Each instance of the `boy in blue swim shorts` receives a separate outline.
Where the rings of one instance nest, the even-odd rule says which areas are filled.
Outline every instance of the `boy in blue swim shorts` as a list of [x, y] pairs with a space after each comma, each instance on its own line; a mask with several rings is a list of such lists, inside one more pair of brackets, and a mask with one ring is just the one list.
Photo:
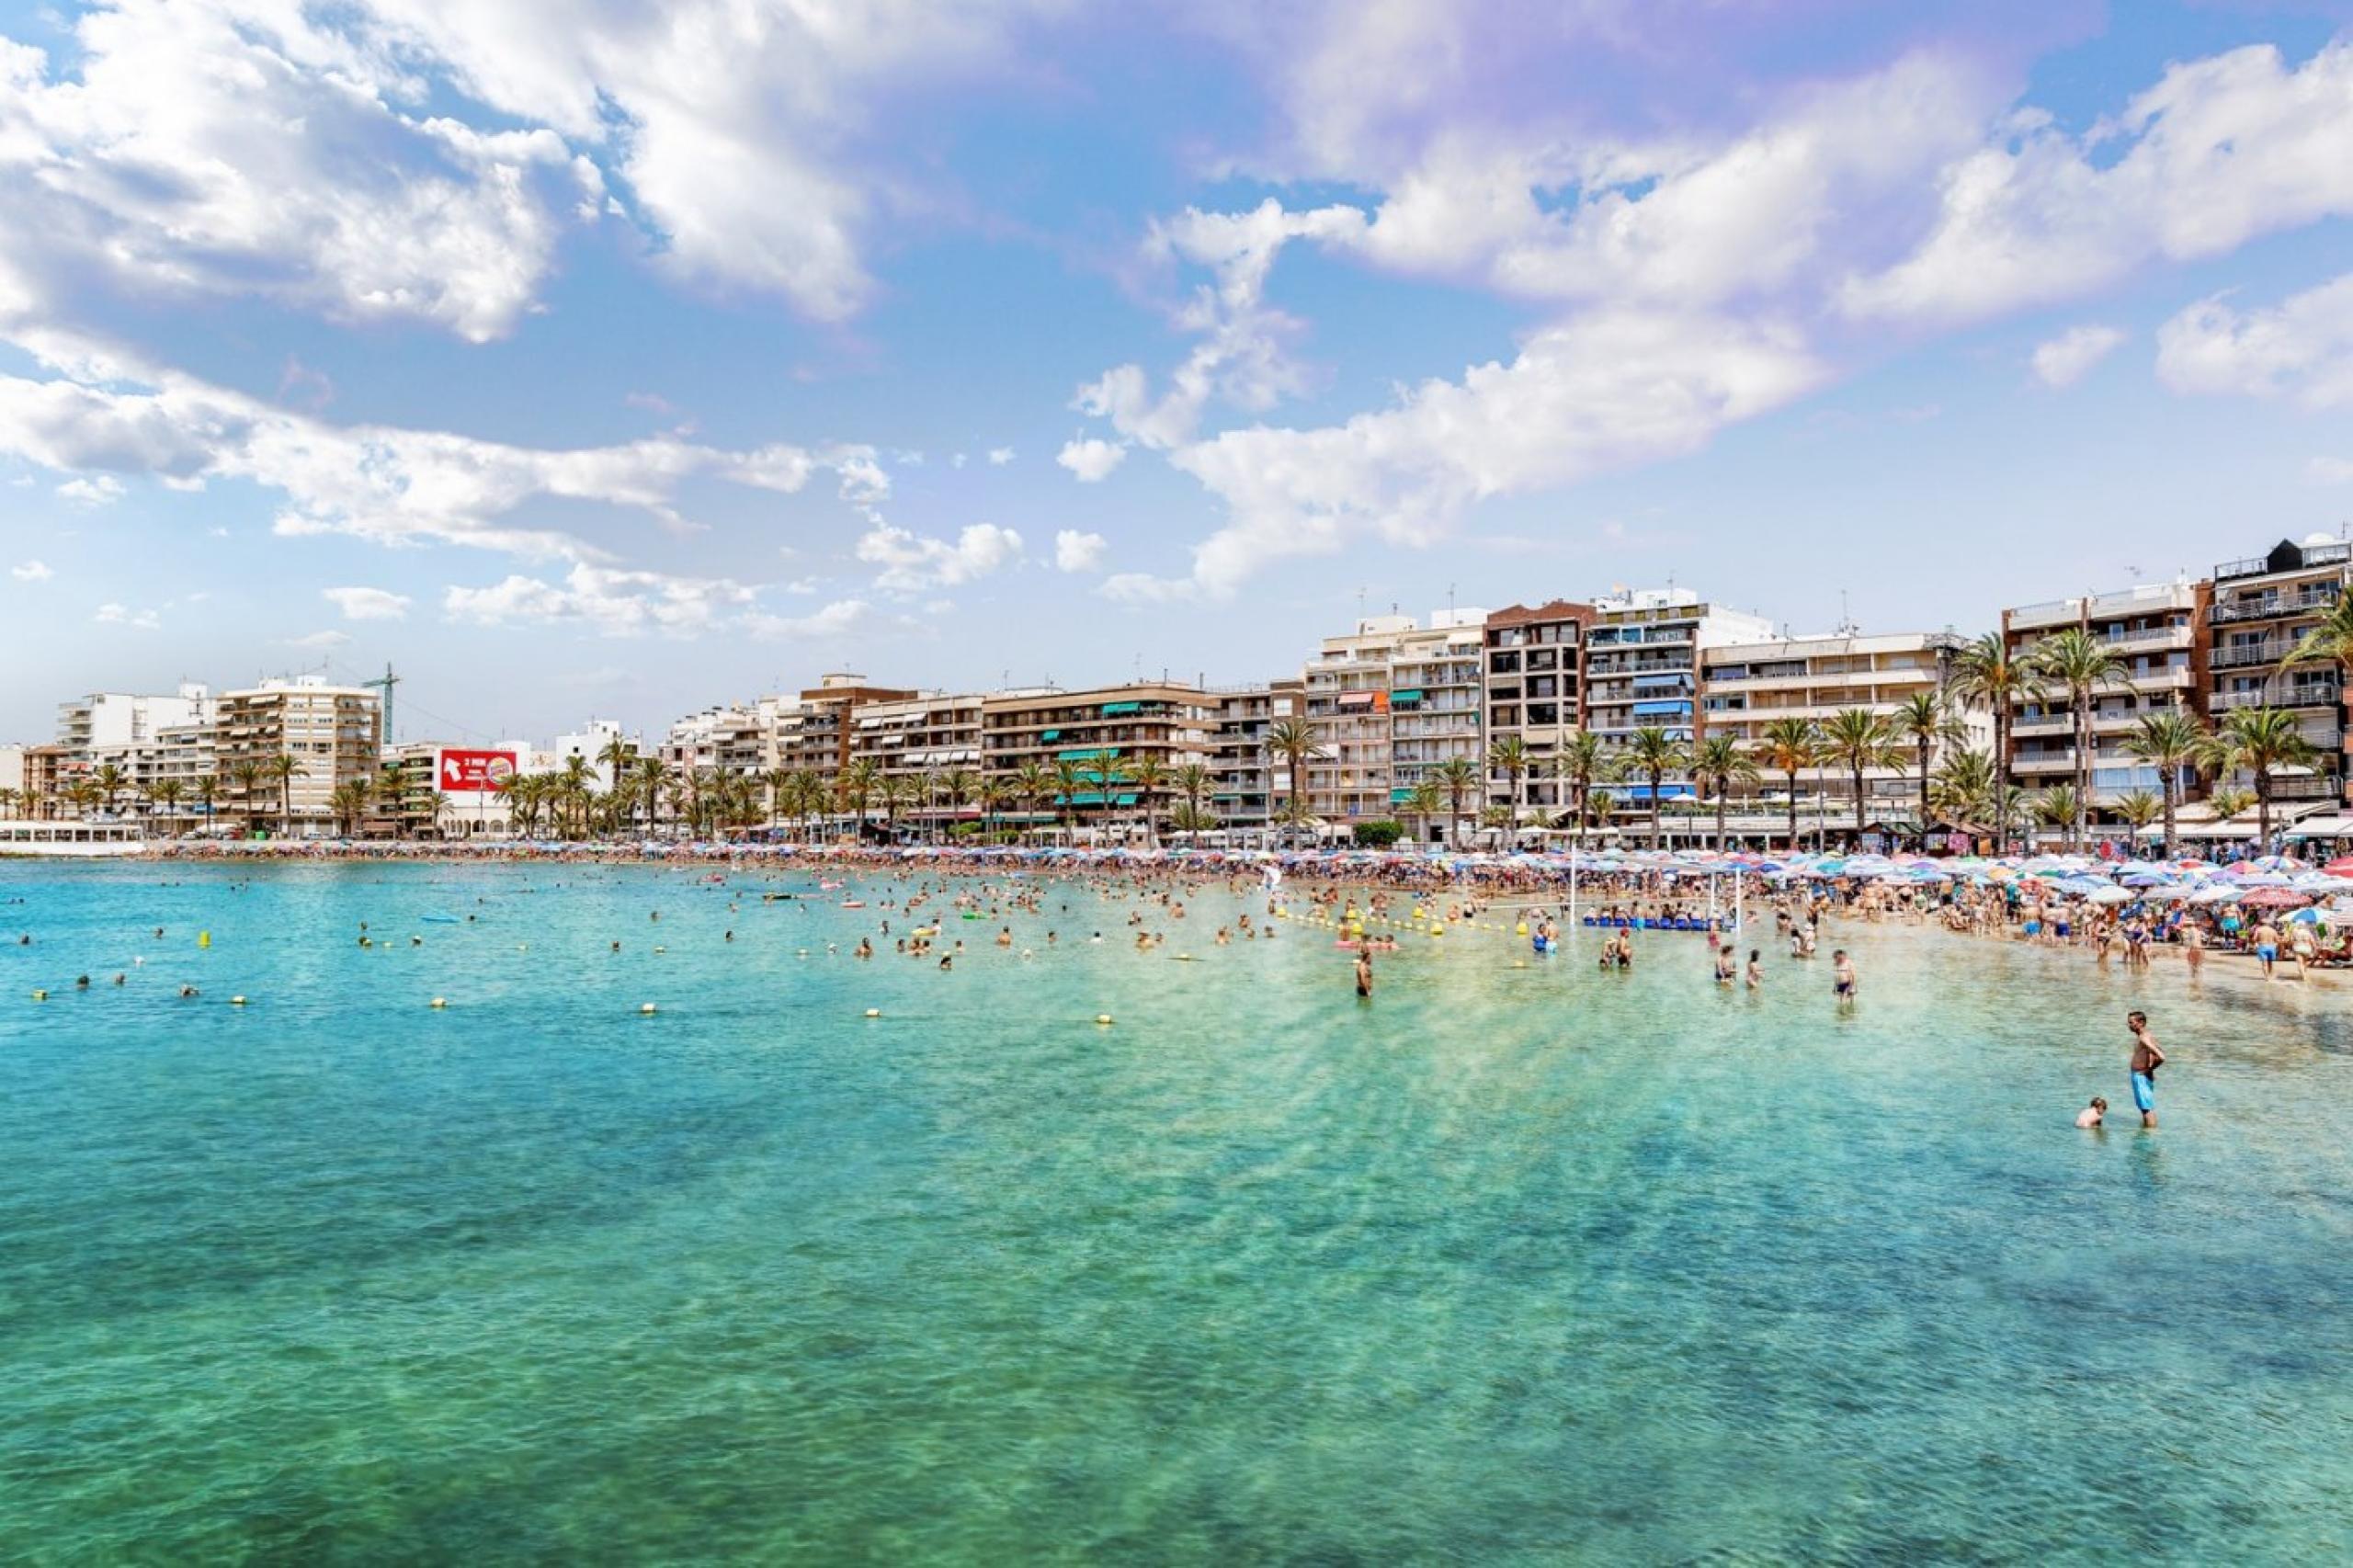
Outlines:
[[2144, 1013], [2135, 1010], [2128, 1014], [2128, 1027], [2134, 1041], [2130, 1062], [2130, 1076], [2134, 1103], [2141, 1115], [2143, 1129], [2154, 1129], [2157, 1125], [2153, 1075], [2166, 1059], [2149, 1030]]

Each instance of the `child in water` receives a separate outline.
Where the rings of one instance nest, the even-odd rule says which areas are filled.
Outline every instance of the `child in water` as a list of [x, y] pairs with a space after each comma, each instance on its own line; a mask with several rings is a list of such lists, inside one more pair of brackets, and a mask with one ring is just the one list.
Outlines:
[[2107, 1102], [2102, 1096], [2093, 1096], [2084, 1110], [2078, 1113], [2075, 1125], [2079, 1129], [2097, 1129], [2102, 1126]]

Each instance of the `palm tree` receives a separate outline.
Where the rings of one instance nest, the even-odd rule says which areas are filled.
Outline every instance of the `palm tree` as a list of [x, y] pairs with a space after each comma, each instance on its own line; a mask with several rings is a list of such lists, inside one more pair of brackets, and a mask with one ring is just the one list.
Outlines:
[[1972, 747], [1949, 753], [1930, 781], [1929, 804], [1936, 815], [1949, 824], [1971, 825], [1991, 822], [1999, 809], [1999, 773], [1990, 754]]
[[2143, 716], [2135, 732], [2124, 743], [2126, 751], [2136, 759], [2149, 765], [2159, 773], [2164, 854], [2169, 858], [2176, 852], [2177, 812], [2184, 771], [2195, 767], [2206, 754], [2208, 733], [2196, 716], [2177, 706]]
[[199, 775], [193, 781], [193, 790], [198, 804], [201, 807], [207, 827], [210, 827], [221, 782], [213, 774]]
[[2041, 791], [2031, 798], [2031, 809], [2035, 817], [2048, 825], [2059, 828], [2063, 833], [2075, 830], [2083, 818], [2081, 802], [2073, 787], [2063, 785]]
[[2207, 803], [2217, 823], [2227, 823], [2256, 804], [2256, 798], [2253, 790], [2236, 785], [2222, 785], [2211, 790], [2208, 797]]
[[631, 772], [638, 758], [638, 754], [634, 745], [616, 734], [597, 752], [595, 760], [611, 781], [614, 789], [618, 790]]
[[2170, 817], [2170, 801], [2143, 788], [2127, 792], [2112, 802], [2112, 808], [2132, 832], [2132, 841], [2137, 855], [2140, 833], [2161, 817]]
[[1492, 744], [1486, 756], [1489, 771], [1505, 774], [1508, 788], [1512, 826], [1517, 827], [1523, 807], [1522, 782], [1532, 767], [1533, 760], [1522, 737], [1516, 734], [1502, 737]]
[[164, 819], [167, 824], [177, 816], [177, 808], [184, 796], [185, 787], [178, 778], [165, 778], [157, 782], [148, 790], [147, 794], [152, 803], [161, 808]]
[[1094, 774], [1084, 760], [1072, 757], [1060, 757], [1051, 765], [1054, 794], [1059, 797], [1063, 824], [1066, 829], [1074, 829], [1074, 815], [1078, 796], [1094, 778]]
[[1156, 793], [1165, 793], [1168, 784], [1169, 771], [1166, 764], [1158, 756], [1147, 754], [1136, 757], [1128, 767], [1129, 778], [1136, 787], [1149, 847], [1157, 848], [1157, 840], [1154, 826], [1154, 798]]
[[645, 755], [636, 758], [634, 768], [637, 789], [645, 814], [644, 836], [651, 838], [654, 834], [659, 806], [673, 779], [672, 768], [658, 756]]
[[1611, 766], [1599, 736], [1580, 729], [1559, 749], [1552, 765], [1553, 777], [1572, 786], [1575, 796], [1576, 825], [1581, 830], [1587, 825], [1591, 792], [1596, 783], [1608, 778]]
[[2325, 662], [2336, 664], [2342, 675], [2353, 674], [2353, 595], [2340, 596], [2321, 621], [2306, 631], [2279, 665], [2282, 671], [2302, 664]]
[[1887, 720], [1866, 709], [1851, 708], [1839, 710], [1822, 727], [1822, 738], [1826, 758], [1848, 769], [1855, 814], [1854, 832], [1858, 846], [1865, 826], [1865, 773], [1870, 767], [1888, 765], [1895, 744]]
[[1938, 744], [1959, 742], [1966, 733], [1953, 715], [1944, 692], [1938, 690], [1916, 691], [1896, 706], [1888, 722], [1894, 739], [1911, 742], [1915, 748], [1918, 777], [1919, 829], [1922, 847], [1925, 852], [1930, 809], [1930, 772], [1934, 750]]
[[1820, 734], [1813, 721], [1796, 717], [1786, 717], [1767, 722], [1759, 733], [1756, 757], [1761, 766], [1782, 772], [1787, 778], [1790, 852], [1795, 854], [1799, 846], [1798, 805], [1799, 776], [1802, 770], [1817, 766], [1823, 755]]
[[296, 779], [309, 778], [310, 771], [306, 764], [290, 752], [280, 751], [262, 762], [263, 778], [277, 782], [280, 794], [281, 820], [281, 836], [291, 836], [291, 786]]
[[1292, 822], [1304, 821], [1308, 761], [1325, 755], [1318, 744], [1311, 724], [1302, 718], [1284, 718], [1268, 725], [1262, 743], [1267, 753], [1284, 757], [1288, 766], [1291, 808], [1288, 815]]
[[116, 815], [116, 800], [131, 782], [130, 778], [119, 766], [110, 762], [100, 765], [90, 776], [91, 781], [98, 792], [101, 802], [109, 816]]
[[903, 774], [886, 774], [881, 778], [877, 794], [885, 812], [886, 835], [892, 842], [896, 843], [896, 829], [899, 814], [903, 809], [919, 802], [923, 794], [919, 778]]
[[372, 790], [372, 781], [364, 776], [356, 776], [336, 784], [330, 792], [329, 803], [344, 837], [357, 836], [357, 822], [365, 813]]
[[2270, 844], [2270, 807], [2273, 769], [2284, 767], [2311, 767], [2318, 758], [2318, 751], [2301, 733], [2296, 716], [2291, 710], [2268, 707], [2250, 707], [2229, 710], [2205, 744], [2209, 767], [2216, 773], [2245, 771], [2252, 775], [2258, 814], [2258, 842], [2265, 848]]
[[1032, 812], [1046, 806], [1056, 793], [1059, 770], [1034, 758], [1023, 762], [1013, 772], [1009, 784], [1017, 804], [1026, 807]]
[[[1097, 790], [1101, 810], [1097, 843], [1101, 843], [1106, 836], [1116, 804], [1117, 791], [1122, 787], [1136, 781], [1136, 764], [1109, 754], [1108, 750], [1096, 759], [1091, 777]], [[1148, 824], [1149, 805], [1146, 809]]]
[[1756, 782], [1761, 775], [1756, 764], [1731, 733], [1706, 736], [1691, 752], [1692, 778], [1704, 794], [1712, 795], [1715, 802], [1716, 848], [1723, 850], [1726, 841], [1725, 821], [1730, 790], [1736, 784]]
[[1409, 815], [1413, 816], [1417, 823], [1416, 846], [1427, 844], [1427, 828], [1429, 821], [1444, 808], [1446, 801], [1445, 790], [1435, 779], [1425, 778], [1412, 787], [1404, 803]]
[[[2012, 656], [2002, 632], [1983, 633], [1957, 655], [1949, 691], [1961, 700], [1987, 707], [1994, 725], [1993, 759], [1997, 772], [2006, 776], [2009, 767], [2008, 742], [2015, 706], [2021, 701], [2040, 700], [2045, 692], [2040, 673], [2028, 663]], [[1995, 830], [1998, 848], [2006, 846], [2009, 823], [2007, 796], [2001, 794], [1996, 802]]]
[[970, 768], [955, 767], [948, 770], [942, 777], [942, 788], [952, 812], [958, 814], [968, 806], [981, 805], [982, 783], [980, 776]]
[[2035, 644], [2029, 657], [2036, 670], [2049, 684], [2065, 690], [2074, 717], [2074, 797], [2078, 813], [2074, 831], [2074, 847], [2080, 850], [2086, 838], [2086, 815], [2092, 786], [2093, 741], [2091, 732], [2091, 709], [2099, 690], [2125, 679], [2129, 670], [2124, 661], [2086, 629], [2074, 626], [2051, 634]]
[[0, 786], [0, 812], [5, 812], [12, 818], [17, 814], [17, 808], [24, 798], [25, 792], [16, 788]]
[[1652, 848], [1663, 847], [1659, 791], [1665, 774], [1686, 767], [1689, 757], [1686, 745], [1663, 726], [1641, 726], [1631, 732], [1624, 748], [1624, 765], [1648, 780]]
[[1188, 762], [1175, 769], [1169, 777], [1170, 785], [1183, 799], [1190, 815], [1198, 819], [1205, 814], [1200, 801], [1214, 788], [1215, 778], [1210, 768], [1199, 763]]
[[1457, 756], [1444, 760], [1434, 771], [1432, 777], [1448, 799], [1449, 814], [1449, 837], [1450, 845], [1459, 846], [1461, 841], [1460, 825], [1462, 815], [1462, 801], [1468, 795], [1483, 788], [1483, 781], [1479, 765], [1468, 757]]
[[999, 776], [983, 774], [978, 776], [974, 792], [974, 801], [982, 814], [983, 838], [994, 843], [995, 834], [995, 822], [1003, 808], [1011, 798], [1013, 787], [1009, 780]]
[[854, 820], [853, 835], [862, 840], [868, 803], [882, 784], [882, 774], [880, 767], [871, 757], [858, 757], [842, 769], [837, 777], [836, 792], [846, 809], [852, 812]]
[[264, 777], [263, 764], [256, 758], [242, 757], [230, 764], [228, 776], [233, 794], [237, 798], [248, 834], [255, 830], [258, 813], [256, 808], [256, 798], [259, 791]]
[[792, 773], [779, 766], [763, 770], [757, 777], [766, 793], [767, 821], [772, 825], [780, 824], [783, 814], [786, 792], [791, 781]]

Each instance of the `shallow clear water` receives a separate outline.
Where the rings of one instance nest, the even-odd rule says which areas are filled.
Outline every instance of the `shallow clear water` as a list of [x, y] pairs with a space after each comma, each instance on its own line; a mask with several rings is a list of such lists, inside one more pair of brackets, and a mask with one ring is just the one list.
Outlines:
[[[2098, 974], [2086, 960], [1901, 929], [1844, 927], [1865, 992], [1850, 1017], [1833, 1011], [1826, 968], [1768, 952], [1762, 996], [1718, 993], [1696, 937], [1652, 937], [1631, 977], [1596, 973], [1590, 949], [1534, 963], [1507, 934], [1410, 938], [1363, 1007], [1325, 934], [1214, 949], [1211, 893], [1154, 956], [1129, 950], [1124, 910], [1071, 886], [1015, 928], [1034, 963], [987, 946], [996, 923], [948, 922], [975, 948], [954, 970], [846, 951], [884, 913], [775, 903], [653, 869], [324, 867], [226, 871], [1, 866], [0, 975], [0, 1557], [1080, 1559], [1220, 1561], [2325, 1560], [2353, 1551], [2353, 1025], [2346, 989]], [[2121, 1010], [2144, 1006], [2170, 1051], [2161, 1133], [2131, 1131]], [[2105, 1135], [2069, 1125], [2091, 1092], [2121, 1107]], [[359, 949], [360, 919], [398, 945]]]

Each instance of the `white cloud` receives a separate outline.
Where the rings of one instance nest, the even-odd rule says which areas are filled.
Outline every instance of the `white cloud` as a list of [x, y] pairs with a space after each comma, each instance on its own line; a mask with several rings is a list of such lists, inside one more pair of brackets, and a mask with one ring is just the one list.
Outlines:
[[1015, 460], [1015, 449], [1008, 447], [991, 448], [986, 454], [986, 460], [991, 466], [1001, 467], [1008, 465]]
[[605, 636], [631, 636], [650, 631], [687, 638], [717, 628], [749, 610], [757, 598], [753, 588], [724, 580], [689, 578], [650, 572], [616, 570], [583, 563], [574, 565], [560, 584], [516, 574], [487, 587], [451, 586], [444, 596], [443, 611], [452, 620], [487, 626], [576, 623]]
[[1054, 563], [1057, 569], [1066, 573], [1086, 573], [1099, 570], [1106, 553], [1108, 542], [1101, 534], [1064, 528], [1055, 534]]
[[2042, 383], [2053, 388], [2070, 387], [2126, 340], [2124, 332], [2103, 324], [2078, 325], [2038, 346], [2031, 356], [2032, 369]]
[[336, 630], [324, 630], [311, 633], [283, 640], [285, 646], [313, 651], [323, 651], [347, 645], [352, 640], [349, 634]]
[[20, 582], [35, 583], [51, 580], [54, 574], [51, 568], [38, 559], [31, 559], [9, 569], [11, 576]]
[[1022, 543], [1017, 531], [989, 524], [966, 526], [953, 542], [916, 535], [905, 529], [877, 522], [856, 544], [858, 559], [882, 567], [875, 585], [887, 592], [912, 593], [937, 586], [952, 586], [995, 572], [1018, 557]]
[[862, 626], [870, 618], [870, 608], [863, 600], [850, 599], [830, 603], [808, 616], [793, 618], [762, 615], [749, 618], [745, 624], [754, 636], [766, 640], [819, 640], [842, 636]]
[[46, 381], [0, 374], [0, 450], [56, 470], [154, 475], [171, 481], [243, 480], [282, 493], [287, 502], [272, 523], [278, 535], [345, 534], [388, 545], [440, 540], [533, 557], [609, 563], [609, 552], [582, 537], [544, 523], [517, 525], [511, 515], [534, 500], [587, 501], [644, 512], [667, 524], [680, 523], [673, 500], [682, 483], [706, 476], [774, 492], [797, 493], [818, 472], [831, 472], [842, 499], [865, 511], [889, 494], [890, 482], [870, 448], [848, 444], [813, 449], [779, 444], [738, 452], [662, 435], [619, 446], [566, 449], [525, 448], [441, 432], [378, 426], [335, 426], [170, 371], [140, 365], [78, 338], [33, 328], [13, 335], [57, 372]]
[[400, 620], [404, 619], [412, 600], [407, 597], [379, 588], [361, 586], [324, 588], [321, 596], [335, 606], [347, 620]]
[[138, 630], [155, 630], [159, 625], [159, 617], [153, 609], [134, 609], [117, 603], [107, 603], [98, 607], [94, 618], [98, 624], [123, 627]]
[[2239, 312], [2218, 297], [2200, 301], [2169, 320], [2158, 331], [2158, 374], [2166, 386], [2178, 392], [2291, 398], [2308, 408], [2324, 409], [2353, 404], [2353, 273], [2290, 298], [2274, 309]]
[[[1473, 501], [1560, 485], [1617, 466], [1692, 451], [1723, 426], [1773, 410], [1821, 384], [1829, 372], [1792, 330], [1728, 319], [1633, 312], [1580, 317], [1531, 335], [1514, 360], [1472, 367], [1459, 381], [1427, 381], [1385, 410], [1358, 415], [1341, 426], [1299, 431], [1252, 426], [1181, 448], [1171, 459], [1226, 503], [1227, 522], [1195, 550], [1190, 585], [1210, 594], [1228, 594], [1252, 574], [1284, 558], [1334, 553], [1363, 535], [1410, 547], [1440, 541]], [[1129, 575], [1105, 586], [1119, 597], [1141, 597], [1167, 589]]]
[[1063, 447], [1056, 459], [1057, 463], [1068, 470], [1082, 483], [1099, 483], [1120, 466], [1127, 455], [1126, 445], [1094, 437], [1072, 439]]
[[2187, 260], [2223, 254], [2257, 236], [2353, 210], [2353, 40], [2339, 40], [2290, 71], [2277, 48], [2263, 44], [2169, 67], [2157, 84], [2133, 99], [2122, 115], [2074, 137], [2030, 110], [2014, 118], [1998, 139], [1944, 169], [1936, 225], [1913, 255], [1883, 271], [1857, 277], [1845, 300], [1858, 316], [1957, 322], [2082, 294], [2153, 258]]
[[56, 494], [62, 498], [81, 506], [93, 507], [108, 506], [123, 497], [126, 490], [119, 481], [109, 475], [78, 477], [65, 482], [57, 486]]
[[2307, 464], [2307, 475], [2313, 482], [2326, 484], [2353, 483], [2353, 460], [2326, 457], [2313, 457]]

